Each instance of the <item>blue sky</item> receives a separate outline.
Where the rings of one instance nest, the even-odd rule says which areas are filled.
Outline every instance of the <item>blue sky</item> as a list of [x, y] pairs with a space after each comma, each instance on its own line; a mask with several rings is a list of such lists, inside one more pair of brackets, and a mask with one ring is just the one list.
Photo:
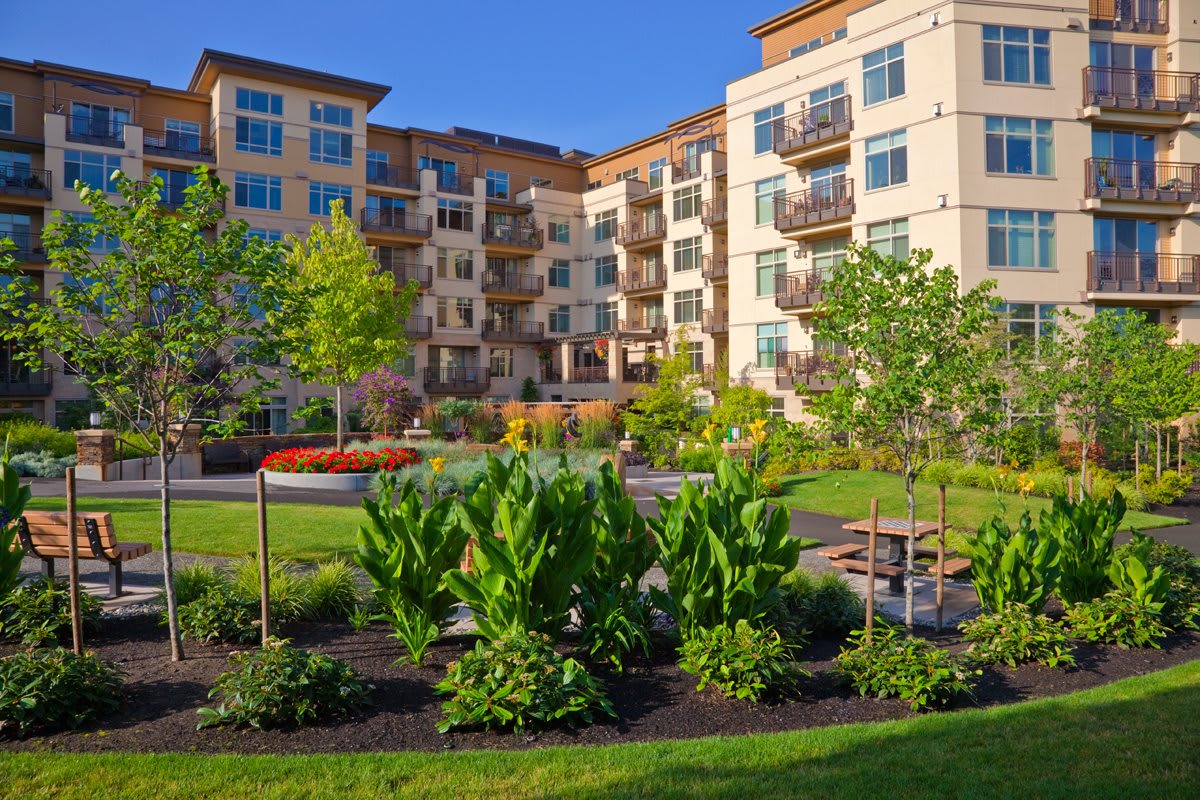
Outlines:
[[383, 83], [394, 87], [370, 118], [379, 123], [439, 130], [461, 125], [599, 153], [660, 129], [665, 123], [724, 100], [724, 84], [759, 67], [759, 43], [744, 29], [792, 5], [795, 0], [641, 0], [485, 2], [481, 0], [388, 3], [300, 0], [285, 2], [206, 0], [196, 3], [132, 0], [114, 5], [87, 0], [15, 0], [6, 11], [1, 55], [26, 61], [37, 59], [145, 78], [162, 85], [185, 87], [204, 46]]

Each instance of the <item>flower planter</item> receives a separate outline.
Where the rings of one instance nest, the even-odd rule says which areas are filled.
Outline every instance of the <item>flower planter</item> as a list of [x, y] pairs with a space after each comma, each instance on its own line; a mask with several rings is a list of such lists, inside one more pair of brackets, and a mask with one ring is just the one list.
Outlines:
[[264, 470], [265, 482], [269, 485], [327, 491], [340, 491], [359, 492], [368, 490], [375, 473], [340, 473], [336, 474], [320, 473], [292, 473]]
[[632, 465], [626, 465], [626, 478], [631, 479], [646, 478], [648, 475], [648, 465], [644, 464], [634, 466]]

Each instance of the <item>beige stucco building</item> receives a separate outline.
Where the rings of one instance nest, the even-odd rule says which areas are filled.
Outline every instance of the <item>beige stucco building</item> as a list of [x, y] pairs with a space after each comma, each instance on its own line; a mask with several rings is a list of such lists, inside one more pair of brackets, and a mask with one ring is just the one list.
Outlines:
[[[995, 278], [1014, 332], [1036, 337], [1053, 308], [1137, 307], [1191, 340], [1200, 339], [1200, 17], [1186, 0], [1028, 0], [1024, 3], [809, 0], [749, 29], [762, 44], [762, 68], [727, 84], [726, 101], [601, 156], [459, 128], [439, 132], [374, 125], [367, 118], [389, 87], [206, 50], [188, 87], [178, 90], [62, 65], [0, 61], [0, 230], [15, 240], [23, 267], [47, 289], [58, 277], [40, 249], [39, 230], [54, 210], [80, 210], [69, 188], [76, 176], [100, 182], [114, 166], [145, 177], [160, 169], [176, 199], [191, 165], [205, 161], [232, 189], [226, 211], [268, 238], [307, 231], [331, 198], [345, 197], [382, 266], [423, 286], [409, 326], [417, 345], [408, 369], [418, 396], [517, 397], [524, 377], [534, 377], [544, 401], [604, 397], [624, 401], [655, 375], [645, 356], [663, 353], [676, 329], [686, 324], [693, 367], [711, 377], [714, 365], [727, 362], [732, 379], [766, 388], [781, 415], [800, 417], [808, 400], [796, 390], [828, 388], [810, 321], [823, 279], [853, 239], [899, 254], [917, 246], [933, 248], [936, 262], [956, 264], [965, 286]], [[85, 395], [62, 373], [30, 374], [0, 354], [0, 412], [24, 410], [52, 421]], [[259, 427], [283, 428], [296, 407], [327, 388], [288, 383], [261, 416]], [[720, 402], [706, 388], [697, 404]]]

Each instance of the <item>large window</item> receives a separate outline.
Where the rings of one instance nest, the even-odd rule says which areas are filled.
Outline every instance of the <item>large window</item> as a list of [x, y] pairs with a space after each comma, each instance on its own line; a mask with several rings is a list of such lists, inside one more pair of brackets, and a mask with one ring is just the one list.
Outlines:
[[910, 255], [909, 232], [909, 225], [907, 217], [877, 223], [869, 224], [867, 228], [868, 240], [868, 246], [885, 256], [892, 256], [898, 259], [907, 259]]
[[617, 314], [617, 303], [613, 301], [602, 303], [597, 303], [595, 307], [595, 331], [611, 331], [616, 328]]
[[10, 93], [0, 92], [0, 132], [6, 132], [10, 133], [14, 131], [15, 118], [14, 103], [14, 96]]
[[696, 289], [676, 292], [673, 294], [674, 320], [676, 324], [697, 322], [701, 318], [702, 306], [702, 290]]
[[162, 179], [164, 187], [160, 194], [162, 201], [175, 206], [183, 205], [187, 200], [186, 189], [196, 184], [198, 180], [197, 176], [189, 171], [159, 168], [152, 168], [151, 177], [158, 177]]
[[171, 150], [192, 153], [199, 153], [201, 149], [200, 135], [202, 126], [198, 122], [166, 118], [164, 122], [164, 137], [163, 146]]
[[237, 151], [278, 157], [282, 155], [282, 126], [280, 122], [240, 116], [236, 116], [235, 121], [235, 147]]
[[784, 103], [779, 103], [754, 112], [754, 151], [756, 155], [772, 151], [774, 142], [773, 136], [775, 121], [784, 117]]
[[473, 265], [473, 251], [464, 249], [438, 247], [437, 252], [437, 277], [462, 280], [473, 280], [474, 276]]
[[907, 147], [905, 130], [899, 130], [873, 137], [867, 138], [865, 143], [866, 155], [866, 170], [867, 190], [900, 184], [907, 182]]
[[77, 136], [92, 136], [124, 142], [124, 125], [130, 123], [131, 115], [129, 110], [101, 104], [91, 103], [72, 102], [72, 113], [70, 121], [70, 133]]
[[757, 366], [763, 369], [774, 368], [776, 364], [777, 354], [787, 352], [787, 323], [783, 322], [758, 324], [756, 329], [757, 349]]
[[474, 230], [473, 217], [473, 202], [445, 199], [439, 198], [437, 202], [437, 226], [442, 229], [465, 231], [469, 232]]
[[697, 269], [701, 266], [702, 256], [702, 237], [689, 237], [674, 242], [673, 251], [674, 258], [673, 267], [673, 272], [682, 272]]
[[281, 177], [250, 173], [236, 172], [235, 176], [234, 195], [234, 203], [236, 207], [275, 211], [281, 211]]
[[509, 172], [491, 169], [486, 169], [486, 197], [504, 200], [510, 199], [510, 183]]
[[349, 128], [353, 128], [353, 109], [349, 107], [320, 101], [310, 101], [310, 121], [323, 124]]
[[340, 199], [344, 201], [344, 210], [348, 214], [352, 213], [352, 186], [348, 185], [310, 181], [309, 194], [309, 213], [313, 215], [326, 216], [330, 214], [330, 203], [335, 200]]
[[353, 161], [353, 138], [351, 134], [328, 130], [316, 129], [310, 129], [310, 161], [314, 162], [346, 166], [351, 166]]
[[787, 267], [787, 251], [783, 248], [756, 253], [756, 297], [771, 296], [775, 294], [775, 276], [785, 274]]
[[863, 58], [864, 92], [863, 105], [868, 106], [905, 94], [904, 43], [900, 42], [867, 54]]
[[513, 377], [513, 348], [492, 348], [490, 352], [490, 376], [497, 378], [509, 378]]
[[121, 169], [121, 157], [84, 151], [64, 150], [64, 188], [73, 190], [76, 179], [92, 188], [106, 191], [116, 191], [116, 184], [111, 178], [113, 171]]
[[1051, 86], [1050, 47], [1050, 30], [984, 25], [982, 31], [984, 66], [984, 80], [1015, 84]]
[[385, 181], [388, 174], [389, 154], [384, 151], [367, 150], [366, 155], [366, 177], [368, 182], [377, 181]]
[[1057, 313], [1057, 306], [1050, 304], [1020, 303], [1001, 303], [996, 310], [1007, 333], [1005, 347], [1009, 353], [1031, 354], [1035, 352], [1040, 338], [1052, 336], [1055, 328], [1054, 320]]
[[549, 268], [548, 279], [548, 283], [550, 287], [563, 288], [570, 288], [570, 261], [567, 259], [553, 259]]
[[594, 241], [599, 242], [614, 238], [615, 234], [617, 215], [617, 210], [614, 209], [596, 214], [594, 217]]
[[812, 242], [812, 265], [813, 269], [827, 276], [831, 274], [834, 268], [840, 265], [845, 258], [848, 241], [844, 236], [835, 238], [816, 241]]
[[1027, 268], [1054, 269], [1056, 264], [1055, 243], [1055, 216], [1053, 212], [1016, 210], [991, 209], [987, 211], [988, 265], [994, 268]]
[[549, 321], [548, 328], [550, 333], [555, 333], [564, 334], [570, 332], [570, 327], [571, 307], [567, 305], [552, 306], [549, 310]]
[[274, 116], [283, 116], [282, 107], [283, 99], [282, 95], [239, 87], [236, 91], [236, 105], [237, 109], [267, 114]]
[[282, 231], [263, 228], [252, 228], [247, 228], [245, 236], [247, 240], [253, 238], [262, 240], [268, 242], [281, 242], [283, 238]]
[[611, 255], [594, 259], [594, 266], [595, 286], [600, 287], [614, 284], [617, 259], [616, 255]]
[[662, 157], [649, 162], [648, 168], [648, 188], [651, 190], [661, 188], [663, 184], [662, 173], [668, 162], [667, 157]]
[[680, 220], [696, 217], [700, 214], [701, 206], [701, 188], [698, 184], [673, 192], [673, 219]]
[[549, 241], [557, 243], [570, 243], [570, 218], [563, 215], [550, 215], [548, 224], [549, 232]]
[[985, 120], [986, 169], [988, 173], [1049, 176], [1054, 175], [1053, 121], [1016, 117], [988, 116]]
[[474, 300], [470, 298], [463, 298], [439, 296], [437, 300], [437, 316], [436, 323], [438, 328], [463, 329], [470, 329], [474, 327]]
[[773, 222], [775, 214], [775, 199], [784, 198], [786, 191], [786, 175], [780, 175], [755, 182], [756, 224], [764, 224]]

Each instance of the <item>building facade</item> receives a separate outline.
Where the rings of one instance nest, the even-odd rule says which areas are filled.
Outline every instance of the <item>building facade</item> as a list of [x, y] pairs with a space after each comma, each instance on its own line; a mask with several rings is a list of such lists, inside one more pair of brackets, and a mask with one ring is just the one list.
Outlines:
[[[195, 163], [207, 163], [231, 189], [226, 211], [266, 239], [303, 234], [341, 197], [383, 268], [423, 289], [408, 324], [415, 351], [404, 367], [418, 397], [515, 398], [531, 376], [542, 400], [627, 399], [656, 376], [652, 358], [682, 346], [705, 381], [697, 406], [712, 405], [716, 370], [770, 392], [778, 414], [800, 418], [812, 392], [828, 389], [828, 345], [813, 336], [812, 317], [824, 280], [854, 240], [902, 256], [912, 247], [932, 247], [936, 262], [955, 264], [966, 287], [995, 278], [1013, 334], [1037, 337], [1054, 309], [1139, 308], [1190, 341], [1200, 338], [1200, 23], [1182, 0], [1028, 0], [1024, 3], [809, 0], [749, 29], [762, 45], [762, 69], [727, 84], [726, 102], [671, 123], [663, 130], [600, 156], [458, 127], [439, 132], [372, 124], [367, 117], [389, 87], [206, 49], [184, 90], [62, 65], [0, 60], [0, 233], [13, 240], [21, 267], [44, 292], [60, 279], [41, 247], [39, 232], [55, 211], [83, 211], [71, 188], [76, 178], [102, 186], [113, 169], [164, 180], [163, 204], [179, 204]], [[0, 413], [19, 411], [62, 422], [87, 393], [60, 370], [31, 371], [12, 361], [11, 350], [0, 350]], [[254, 423], [262, 430], [288, 430], [291, 413], [328, 388], [286, 381]]]

